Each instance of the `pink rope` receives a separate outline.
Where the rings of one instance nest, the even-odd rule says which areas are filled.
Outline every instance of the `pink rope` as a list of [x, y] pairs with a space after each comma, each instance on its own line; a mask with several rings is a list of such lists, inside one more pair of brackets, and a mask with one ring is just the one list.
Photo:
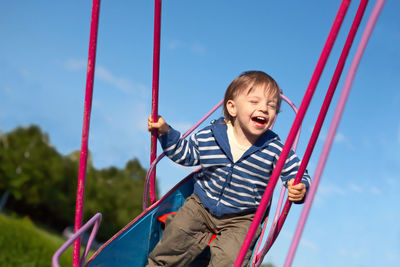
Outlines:
[[[81, 147], [78, 182], [77, 187], [77, 193], [75, 217], [75, 227], [74, 231], [77, 232], [81, 227], [82, 223], [84, 200], [85, 185], [87, 161], [88, 149], [88, 142], [90, 122], [90, 117], [92, 101], [94, 76], [96, 55], [97, 37], [99, 16], [100, 4], [100, 0], [93, 0], [92, 9], [90, 36], [89, 49], [87, 74], [85, 100], [83, 123]], [[74, 242], [73, 253], [73, 267], [79, 267], [80, 247], [81, 238], [79, 238]]]
[[299, 222], [288, 253], [284, 266], [291, 266], [295, 253], [303, 231], [315, 194], [317, 190], [322, 173], [324, 168], [341, 118], [357, 69], [364, 51], [377, 20], [385, 2], [385, 0], [378, 0], [367, 23], [366, 27], [364, 31], [359, 45], [347, 75], [331, 125], [315, 172], [313, 183], [310, 188], [304, 207], [300, 216]]
[[[154, 30], [154, 36], [153, 59], [153, 69], [152, 92], [152, 118], [155, 123], [158, 119], [158, 102], [159, 80], [160, 52], [161, 23], [161, 9], [162, 5], [161, 0], [155, 0]], [[150, 164], [156, 159], [157, 149], [157, 131], [153, 130], [151, 133], [151, 147]], [[150, 178], [150, 201], [152, 205], [156, 199], [155, 186], [155, 178], [156, 174], [155, 169]]]
[[302, 102], [299, 109], [298, 115], [297, 115], [287, 138], [279, 159], [269, 181], [268, 185], [264, 193], [254, 218], [234, 265], [234, 267], [240, 267], [253, 239], [257, 228], [260, 223], [269, 202], [278, 179], [291, 148], [295, 138], [295, 136], [301, 124], [309, 105], [325, 65], [338, 33], [351, 0], [343, 0], [340, 7], [327, 40], [320, 57]]
[[[297, 174], [295, 178], [294, 184], [298, 184], [301, 180], [313, 151], [321, 129], [330, 105], [332, 99], [342, 72], [349, 52], [353, 42], [366, 7], [368, 0], [362, 0], [357, 11], [344, 46], [333, 76], [327, 92], [319, 114], [314, 128], [309, 142], [307, 147]], [[287, 217], [287, 215], [291, 207], [292, 203], [287, 199], [281, 216], [278, 222], [278, 229], [276, 235], [281, 229]], [[275, 236], [272, 243], [268, 246], [271, 247], [276, 238], [277, 237]]]

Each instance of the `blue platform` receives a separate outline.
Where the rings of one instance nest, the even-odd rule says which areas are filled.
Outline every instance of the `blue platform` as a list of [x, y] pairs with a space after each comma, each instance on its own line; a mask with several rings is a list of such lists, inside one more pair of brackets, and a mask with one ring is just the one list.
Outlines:
[[192, 194], [193, 190], [193, 183], [192, 174], [181, 182], [162, 198], [126, 226], [102, 246], [89, 260], [86, 266], [95, 267], [105, 266], [109, 267], [140, 266], [145, 266], [147, 262], [147, 257], [160, 239], [162, 231], [162, 223], [156, 218], [164, 214], [176, 211], [182, 206], [186, 198]]

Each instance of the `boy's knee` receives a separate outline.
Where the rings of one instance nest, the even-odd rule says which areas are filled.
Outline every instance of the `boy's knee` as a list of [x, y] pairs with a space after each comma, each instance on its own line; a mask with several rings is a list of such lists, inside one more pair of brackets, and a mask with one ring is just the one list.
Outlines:
[[232, 251], [220, 249], [221, 248], [216, 249], [215, 246], [212, 250], [211, 257], [209, 265], [209, 267], [231, 266], [233, 266], [237, 255], [234, 254], [236, 253], [232, 253]]

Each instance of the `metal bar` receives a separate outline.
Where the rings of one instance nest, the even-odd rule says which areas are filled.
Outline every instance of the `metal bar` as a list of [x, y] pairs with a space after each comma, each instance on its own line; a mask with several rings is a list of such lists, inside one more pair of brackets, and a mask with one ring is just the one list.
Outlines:
[[[277, 206], [274, 217], [266, 241], [264, 245], [261, 249], [260, 253], [258, 253], [261, 243], [265, 229], [262, 230], [262, 234], [259, 238], [259, 243], [256, 249], [255, 248], [255, 253], [253, 259], [252, 266], [256, 267], [260, 266], [264, 257], [268, 250], [268, 245], [272, 239], [274, 235], [282, 208], [283, 205], [286, 188], [282, 186]], [[285, 95], [281, 94], [282, 99], [288, 103], [293, 110], [296, 116], [298, 110], [297, 108], [292, 101], [288, 99]], [[301, 132], [301, 128], [299, 128], [293, 145], [292, 150], [296, 152], [298, 143], [300, 136]], [[264, 228], [266, 227], [266, 223], [264, 223]]]
[[[85, 188], [86, 173], [88, 150], [88, 142], [90, 123], [90, 116], [92, 103], [93, 87], [96, 55], [97, 39], [100, 4], [100, 0], [93, 0], [92, 7], [91, 24], [90, 33], [89, 50], [87, 70], [86, 87], [84, 110], [83, 124], [81, 145], [79, 169], [79, 173], [77, 187], [77, 194], [75, 216], [75, 233], [80, 229], [82, 223]], [[79, 267], [80, 245], [80, 237], [74, 242], [73, 255], [73, 267]]]
[[97, 232], [102, 218], [101, 212], [96, 214], [90, 220], [75, 233], [55, 252], [52, 258], [52, 266], [55, 267], [59, 267], [59, 259], [60, 257], [75, 240], [79, 238], [93, 225], [94, 225], [82, 257], [80, 261], [80, 266], [83, 266], [84, 264], [92, 243]]
[[[153, 58], [153, 69], [152, 92], [152, 111], [151, 115], [154, 122], [158, 121], [158, 103], [159, 81], [160, 52], [161, 21], [161, 14], [162, 0], [155, 0], [154, 30], [154, 35]], [[157, 130], [153, 130], [151, 133], [151, 147], [150, 164], [156, 159], [157, 151]], [[155, 183], [156, 172], [155, 169], [150, 178], [150, 199], [152, 205], [156, 200]]]

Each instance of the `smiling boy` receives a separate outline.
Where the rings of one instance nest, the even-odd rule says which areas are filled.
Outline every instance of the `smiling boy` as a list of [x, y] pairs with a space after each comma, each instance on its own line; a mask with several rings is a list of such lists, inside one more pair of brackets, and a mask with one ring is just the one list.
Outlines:
[[[277, 134], [269, 129], [273, 123], [280, 109], [281, 101], [280, 90], [274, 79], [262, 71], [249, 71], [243, 73], [231, 82], [226, 91], [224, 99], [224, 117], [215, 121], [186, 140], [182, 140], [180, 133], [168, 125], [161, 116], [156, 123], [149, 117], [147, 130], [157, 129], [160, 142], [165, 154], [176, 163], [187, 166], [201, 165], [201, 170], [194, 175], [194, 192], [179, 210], [175, 217], [168, 219], [162, 238], [149, 256], [148, 266], [185, 266], [192, 261], [209, 245], [211, 254], [211, 258], [208, 266], [232, 266], [253, 219], [256, 211], [283, 146]], [[289, 201], [299, 202], [303, 200], [311, 181], [307, 173], [305, 173], [300, 184], [292, 185], [301, 160], [291, 151], [281, 174], [282, 181], [288, 188]], [[242, 265], [247, 265], [260, 230], [259, 229]], [[212, 234], [217, 236], [210, 244]]]

